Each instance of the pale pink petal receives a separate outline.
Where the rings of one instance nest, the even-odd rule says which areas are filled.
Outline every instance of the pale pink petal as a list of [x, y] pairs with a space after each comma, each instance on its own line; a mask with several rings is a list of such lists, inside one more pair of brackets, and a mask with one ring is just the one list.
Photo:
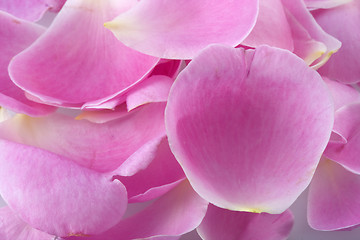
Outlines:
[[9, 0], [0, 0], [0, 9], [9, 13], [17, 17], [31, 21], [36, 21], [40, 19], [46, 11], [50, 10], [53, 11], [58, 11], [62, 7], [66, 0]]
[[[51, 112], [55, 110], [55, 108], [41, 104], [36, 103], [27, 99], [24, 94], [24, 91], [17, 87], [11, 80], [8, 74], [8, 66], [11, 59], [17, 54], [29, 46], [44, 32], [45, 28], [33, 23], [22, 20], [12, 16], [4, 12], [0, 11], [0, 50], [1, 54], [0, 59], [0, 105], [14, 111], [34, 116], [43, 115]], [[4, 1], [0, 1], [0, 6]]]
[[323, 151], [329, 139], [333, 123], [333, 106], [330, 95], [320, 76], [299, 58], [285, 50], [263, 46], [253, 50], [236, 49], [216, 45], [207, 48], [180, 73], [171, 90], [165, 115], [165, 121], [171, 149], [193, 187], [203, 198], [220, 207], [235, 210], [258, 212], [280, 213], [288, 208], [308, 185]]
[[[81, 238], [78, 239], [91, 240], [112, 240], [121, 238], [121, 240], [142, 239], [152, 239], [152, 237], [164, 237], [166, 240], [168, 236], [175, 237], [191, 231], [197, 227], [204, 217], [207, 209], [208, 203], [198, 196], [187, 181], [183, 181], [183, 182], [166, 194], [164, 195], [142, 211], [128, 218], [123, 220], [113, 228], [97, 236]], [[69, 238], [70, 240], [75, 240], [78, 238]]]
[[354, 0], [304, 0], [305, 4], [306, 4], [307, 8], [312, 9], [317, 9], [322, 8], [324, 9], [336, 7], [341, 5], [346, 4]]
[[272, 46], [290, 50], [291, 51], [293, 50], [294, 46], [290, 28], [285, 14], [281, 0], [259, 0], [259, 14], [255, 26], [249, 35], [241, 44], [247, 46], [256, 47], [262, 44], [266, 44]]
[[173, 79], [167, 76], [163, 75], [154, 75], [146, 79], [128, 94], [126, 100], [128, 111], [130, 111], [135, 108], [144, 104], [154, 102], [166, 102], [167, 100], [170, 89], [173, 83]]
[[169, 148], [167, 138], [163, 138], [157, 149], [156, 154], [149, 165], [144, 169], [131, 176], [117, 176], [116, 178], [120, 180], [125, 186], [127, 190], [128, 194], [129, 202], [147, 201], [162, 195], [174, 187], [182, 180], [186, 177], [185, 176], [182, 169], [174, 157]]
[[318, 230], [336, 230], [349, 227], [360, 224], [360, 176], [352, 173], [344, 168], [340, 165], [330, 160], [324, 158], [320, 162], [310, 186], [308, 200], [308, 222], [311, 227]]
[[[340, 48], [341, 44], [337, 39], [325, 32], [315, 20], [311, 14], [307, 9], [303, 0], [295, 0], [291, 1], [287, 0], [282, 0], [284, 6], [288, 12], [288, 15], [301, 25], [304, 28], [311, 38], [307, 41], [303, 41], [305, 40], [302, 33], [300, 40], [296, 44], [296, 37], [299, 33], [298, 34], [299, 28], [294, 30], [292, 24], [291, 27], [296, 35], [294, 37], [295, 48], [294, 53], [303, 58], [308, 60], [317, 59], [311, 63], [313, 68], [316, 69], [320, 67], [325, 64], [332, 54]], [[313, 40], [322, 44], [317, 44], [309, 42], [312, 39]], [[313, 51], [307, 52], [309, 51], [307, 48], [312, 45]], [[324, 46], [327, 48], [324, 49], [320, 46]], [[319, 45], [316, 47], [314, 46]]]
[[325, 31], [337, 38], [342, 42], [342, 46], [338, 52], [331, 57], [327, 64], [320, 68], [319, 71], [322, 75], [329, 77], [330, 79], [340, 81], [344, 83], [354, 83], [360, 81], [360, 60], [359, 56], [360, 52], [360, 46], [358, 43], [360, 40], [360, 31], [359, 27], [360, 23], [360, 1], [356, 0], [336, 8], [314, 11], [312, 12], [316, 20]]
[[54, 240], [54, 236], [40, 231], [31, 227], [21, 219], [8, 207], [0, 208], [0, 239], [3, 240]]
[[121, 12], [128, 8], [122, 1], [112, 0], [107, 1], [87, 0], [68, 0], [49, 28], [32, 46], [13, 58], [9, 67], [10, 76], [17, 85], [32, 95], [49, 104], [76, 108], [85, 107], [87, 103], [98, 104], [120, 95], [130, 87], [142, 79], [157, 63], [158, 59], [135, 51], [127, 47], [118, 41], [109, 30], [103, 27], [103, 22], [111, 19]]
[[141, 0], [138, 5], [126, 12], [121, 14], [112, 21], [105, 24], [105, 26], [112, 30], [118, 39], [126, 45], [134, 49], [147, 54], [159, 57], [173, 59], [190, 59], [199, 51], [203, 48], [212, 43], [221, 43], [236, 46], [249, 34], [255, 23], [258, 10], [258, 0], [239, 0], [235, 1], [229, 0], [222, 1], [212, 0], [205, 1], [193, 0], [180, 0], [174, 1], [152, 0]]
[[276, 214], [240, 212], [219, 208], [210, 204], [204, 219], [197, 229], [197, 231], [203, 240], [217, 240], [221, 239], [232, 240], [253, 240], [257, 239], [276, 240], [285, 240], [289, 235], [292, 228], [294, 219], [292, 213], [288, 210], [281, 214]]
[[0, 139], [0, 193], [9, 206], [26, 222], [33, 227], [56, 236], [65, 236], [91, 234], [98, 234], [109, 229], [119, 222], [127, 206], [127, 196], [125, 188], [118, 180], [112, 180], [112, 176], [107, 176], [80, 166], [64, 157], [36, 148], [7, 141]]
[[359, 162], [360, 150], [359, 148], [360, 144], [360, 103], [349, 105], [340, 108], [335, 114], [335, 121], [333, 129], [333, 132], [340, 136], [343, 141], [333, 141], [329, 143], [324, 153], [324, 155], [333, 160], [341, 164], [351, 170], [357, 173], [360, 173], [360, 160]]
[[156, 103], [144, 106], [124, 115], [123, 117], [101, 124], [93, 123], [86, 120], [76, 120], [69, 116], [58, 113], [39, 118], [32, 118], [25, 115], [19, 115], [5, 122], [1, 123], [0, 132], [1, 138], [24, 144], [35, 146], [55, 153], [71, 159], [81, 165], [99, 171], [111, 171], [116, 169], [133, 154], [145, 145], [149, 145], [138, 157], [151, 157], [147, 155], [154, 147], [151, 143], [152, 140], [165, 136], [164, 117], [165, 103]]

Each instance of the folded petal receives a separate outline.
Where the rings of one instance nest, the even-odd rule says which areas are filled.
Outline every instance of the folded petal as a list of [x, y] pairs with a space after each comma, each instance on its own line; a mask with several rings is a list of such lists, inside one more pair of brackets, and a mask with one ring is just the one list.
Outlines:
[[276, 214], [240, 212], [219, 208], [210, 204], [204, 219], [203, 220], [197, 230], [202, 239], [211, 240], [225, 239], [228, 240], [236, 240], [240, 239], [243, 240], [264, 239], [271, 240], [285, 240], [289, 235], [294, 222], [294, 218], [291, 212], [288, 210], [281, 214]]
[[12, 1], [4, 0], [0, 0], [0, 9], [18, 17], [24, 19], [31, 21], [36, 21], [40, 19], [47, 10], [57, 11], [62, 7], [66, 0], [10, 0]]
[[33, 228], [26, 223], [20, 218], [8, 207], [2, 207], [0, 210], [0, 239], [5, 240], [54, 240], [54, 236], [38, 230]]
[[[152, 239], [157, 237], [161, 239], [168, 239], [168, 237], [175, 237], [191, 231], [197, 227], [204, 217], [207, 209], [208, 203], [198, 196], [187, 181], [183, 181], [182, 183], [160, 198], [142, 211], [128, 218], [123, 220], [113, 228], [97, 236], [81, 238], [78, 239], [91, 240], [112, 240], [121, 238], [122, 240], [143, 239]], [[71, 240], [75, 240], [79, 238], [67, 238]]]
[[360, 40], [360, 31], [359, 27], [360, 21], [360, 2], [355, 0], [347, 4], [335, 8], [323, 10], [318, 10], [312, 12], [316, 20], [325, 31], [337, 38], [342, 42], [342, 47], [328, 62], [328, 63], [319, 69], [319, 73], [330, 78], [330, 79], [339, 81], [345, 83], [354, 83], [360, 81], [360, 67], [359, 69], [360, 61], [359, 57], [360, 51], [360, 47], [358, 43]]
[[126, 114], [122, 117], [102, 124], [92, 123], [86, 120], [76, 120], [71, 117], [58, 113], [39, 118], [33, 118], [23, 115], [18, 115], [14, 118], [0, 124], [0, 134], [1, 138], [24, 144], [35, 146], [71, 159], [81, 165], [102, 172], [115, 170], [117, 168], [135, 152], [145, 145], [150, 144], [149, 149], [138, 154], [138, 158], [148, 154], [155, 146], [151, 145], [151, 141], [165, 135], [164, 118], [165, 103], [149, 104]]
[[293, 41], [290, 28], [288, 23], [281, 0], [259, 0], [259, 14], [255, 25], [249, 35], [241, 44], [252, 47], [256, 47], [260, 45], [264, 44], [285, 49], [292, 51], [294, 47]]
[[[8, 66], [11, 59], [17, 54], [32, 44], [45, 30], [42, 26], [23, 20], [19, 19], [4, 12], [0, 11], [0, 50], [1, 54], [0, 59], [0, 105], [16, 112], [24, 113], [33, 116], [43, 115], [51, 112], [55, 110], [55, 108], [31, 101], [25, 97], [24, 91], [17, 87], [11, 80], [8, 73]], [[0, 6], [6, 2], [12, 3], [14, 1], [0, 1]]]
[[105, 1], [87, 0], [68, 0], [49, 28], [32, 46], [13, 58], [9, 67], [10, 76], [16, 84], [30, 94], [49, 104], [68, 107], [84, 108], [89, 101], [92, 105], [101, 103], [121, 94], [144, 77], [157, 63], [158, 59], [135, 51], [125, 46], [116, 39], [111, 32], [103, 27], [103, 22], [111, 19], [121, 12], [128, 9], [127, 2], [112, 0]]
[[322, 153], [329, 139], [333, 123], [333, 105], [329, 94], [320, 76], [300, 59], [288, 51], [264, 46], [249, 51], [216, 45], [207, 48], [182, 71], [171, 89], [165, 116], [165, 121], [171, 149], [193, 187], [202, 197], [215, 205], [232, 210], [277, 213], [285, 211], [308, 185]]
[[111, 177], [96, 172], [78, 165], [67, 158], [36, 148], [7, 141], [0, 139], [0, 193], [11, 208], [26, 222], [33, 227], [53, 235], [62, 237], [76, 235], [98, 234], [109, 229], [119, 222], [127, 206], [127, 196], [125, 188], [118, 180], [113, 181]]
[[320, 162], [310, 186], [308, 198], [308, 222], [311, 227], [317, 230], [327, 230], [325, 231], [336, 230], [346, 228], [360, 224], [360, 176], [347, 170], [340, 165], [328, 159], [322, 159]]
[[304, 0], [305, 4], [306, 4], [307, 8], [312, 9], [317, 9], [321, 8], [322, 9], [333, 8], [341, 5], [346, 4], [352, 1], [353, 0]]
[[230, 0], [222, 1], [210, 0], [206, 1], [192, 0], [162, 1], [164, 0], [142, 0], [133, 8], [126, 12], [121, 14], [112, 21], [105, 24], [106, 27], [112, 30], [115, 35], [121, 42], [130, 47], [143, 53], [159, 57], [173, 59], [190, 59], [199, 51], [203, 48], [212, 43], [221, 43], [236, 46], [249, 34], [255, 23], [258, 10], [258, 0], [240, 0], [234, 1]]

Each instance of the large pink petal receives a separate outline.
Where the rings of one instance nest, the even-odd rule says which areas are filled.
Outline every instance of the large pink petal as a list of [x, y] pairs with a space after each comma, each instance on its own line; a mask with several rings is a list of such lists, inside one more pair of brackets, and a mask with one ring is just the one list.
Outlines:
[[[307, 9], [303, 0], [282, 0], [284, 6], [288, 12], [289, 18], [289, 23], [294, 22], [290, 25], [294, 33], [294, 42], [295, 46], [294, 53], [310, 62], [315, 69], [316, 69], [325, 64], [332, 54], [340, 48], [341, 44], [337, 39], [325, 32], [315, 20]], [[297, 24], [301, 26], [309, 36], [308, 40], [305, 38], [304, 33], [300, 33], [300, 28], [293, 25]], [[296, 41], [296, 37], [300, 38]], [[309, 51], [309, 46], [312, 51]]]
[[106, 23], [106, 27], [110, 28], [119, 40], [126, 45], [141, 52], [155, 56], [164, 58], [177, 59], [190, 59], [199, 51], [203, 48], [212, 43], [221, 43], [236, 46], [249, 34], [255, 23], [258, 10], [258, 0], [239, 0], [235, 1], [229, 0], [222, 1], [212, 0], [205, 1], [193, 0], [179, 0], [175, 1], [169, 0], [142, 0], [133, 8], [115, 18], [112, 22]]
[[325, 31], [339, 39], [342, 43], [341, 49], [331, 57], [327, 64], [320, 68], [319, 71], [322, 75], [329, 77], [331, 79], [340, 81], [344, 83], [354, 83], [360, 81], [360, 60], [359, 56], [360, 52], [360, 45], [356, 43], [360, 42], [360, 31], [359, 27], [360, 21], [360, 1], [355, 0], [347, 4], [336, 8], [314, 11], [313, 14], [316, 20]]
[[[147, 201], [160, 196], [174, 187], [182, 180], [185, 178], [183, 171], [171, 152], [168, 143], [167, 138], [163, 138], [161, 142], [158, 147], [156, 154], [149, 165], [144, 169], [140, 171], [134, 175], [128, 176], [117, 176], [116, 178], [120, 180], [125, 186], [127, 190], [128, 194], [129, 202]], [[139, 163], [135, 165], [141, 165]]]
[[[108, 231], [96, 236], [85, 238], [80, 238], [78, 239], [101, 240], [110, 240], [119, 239], [123, 240], [140, 239], [152, 239], [152, 237], [162, 237], [167, 240], [169, 235], [170, 237], [178, 236], [191, 231], [199, 225], [204, 217], [208, 206], [207, 202], [198, 196], [187, 181], [185, 181], [157, 200], [142, 211], [124, 220]], [[76, 240], [78, 238], [68, 238], [72, 240]]]
[[282, 5], [281, 0], [259, 0], [259, 15], [257, 19], [256, 23], [253, 29], [249, 35], [241, 44], [247, 46], [256, 47], [262, 44], [266, 44], [272, 46], [290, 50], [291, 51], [293, 50], [294, 46], [290, 28]]
[[[45, 28], [30, 22], [16, 18], [4, 12], [0, 11], [0, 50], [1, 54], [0, 59], [0, 105], [14, 111], [34, 116], [47, 114], [55, 109], [55, 108], [36, 103], [27, 99], [25, 96], [24, 91], [17, 87], [11, 80], [8, 74], [8, 66], [11, 59], [17, 54], [29, 46], [44, 32]], [[0, 0], [0, 4], [6, 2]]]
[[118, 180], [113, 181], [111, 176], [104, 175], [80, 166], [64, 157], [37, 148], [6, 141], [1, 139], [0, 144], [0, 193], [11, 208], [26, 222], [33, 227], [53, 235], [62, 236], [93, 234], [98, 234], [109, 229], [119, 222], [127, 206], [127, 196], [125, 188]]
[[24, 144], [35, 146], [55, 153], [71, 159], [81, 165], [99, 171], [111, 171], [116, 169], [126, 160], [141, 148], [149, 145], [149, 148], [144, 149], [138, 157], [149, 157], [147, 155], [155, 146], [152, 141], [165, 135], [164, 118], [165, 103], [159, 103], [155, 104], [148, 104], [129, 113], [120, 118], [102, 124], [92, 123], [86, 120], [76, 120], [68, 116], [58, 113], [40, 118], [32, 118], [25, 115], [18, 115], [14, 118], [0, 124], [0, 136], [2, 138]]
[[360, 173], [360, 160], [359, 162], [360, 150], [359, 148], [360, 144], [360, 103], [349, 105], [340, 108], [335, 114], [335, 121], [333, 131], [335, 133], [343, 139], [343, 141], [333, 141], [329, 143], [324, 153], [327, 157], [341, 164], [351, 170], [357, 173]]
[[238, 212], [220, 208], [210, 204], [205, 217], [197, 230], [202, 239], [209, 240], [217, 240], [221, 239], [232, 240], [253, 240], [257, 239], [276, 240], [285, 240], [289, 235], [292, 228], [294, 219], [292, 213], [288, 210], [281, 214], [274, 214], [260, 213]]
[[311, 227], [318, 230], [336, 230], [346, 228], [360, 224], [360, 176], [352, 173], [333, 161], [326, 159], [322, 159], [320, 162], [310, 186], [308, 204], [308, 222]]
[[248, 51], [215, 45], [208, 48], [192, 61], [176, 80], [171, 90], [165, 115], [165, 120], [170, 146], [176, 158], [184, 169], [185, 173], [193, 187], [203, 198], [220, 207], [235, 210], [258, 212], [281, 213], [291, 205], [308, 184], [329, 138], [333, 123], [333, 105], [327, 89], [320, 76], [300, 59], [288, 51], [264, 46]]
[[21, 219], [8, 207], [0, 208], [0, 239], [3, 240], [54, 240], [54, 236], [40, 231], [31, 227]]
[[136, 83], [154, 67], [158, 59], [135, 51], [127, 47], [118, 41], [109, 30], [103, 27], [103, 22], [107, 21], [128, 8], [127, 2], [112, 0], [107, 1], [85, 0], [68, 0], [49, 28], [32, 46], [13, 58], [9, 67], [10, 76], [15, 83], [30, 94], [49, 104], [70, 107], [85, 107], [88, 102], [92, 102], [92, 106], [117, 96]]
[[40, 19], [47, 10], [58, 11], [62, 7], [66, 0], [9, 0], [0, 0], [0, 9], [18, 17], [31, 21], [36, 21]]

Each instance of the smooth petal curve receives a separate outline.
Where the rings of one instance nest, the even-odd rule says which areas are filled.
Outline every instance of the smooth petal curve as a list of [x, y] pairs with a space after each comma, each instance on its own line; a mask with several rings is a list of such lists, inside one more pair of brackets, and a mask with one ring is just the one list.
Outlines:
[[[0, 105], [16, 112], [23, 113], [34, 116], [44, 115], [54, 111], [55, 108], [34, 102], [26, 98], [24, 91], [17, 87], [11, 80], [8, 74], [8, 66], [11, 59], [17, 54], [32, 44], [45, 30], [42, 26], [19, 19], [4, 12], [0, 11], [0, 50], [1, 54], [0, 59]], [[0, 1], [0, 5], [5, 2], [5, 1]], [[6, 1], [10, 3], [11, 1]]]
[[333, 8], [348, 3], [354, 0], [304, 0], [305, 3], [307, 7], [308, 8], [312, 10], [315, 9], [324, 9]]
[[308, 198], [308, 222], [311, 227], [317, 230], [327, 230], [325, 231], [337, 230], [351, 227], [360, 224], [360, 176], [347, 170], [340, 165], [328, 159], [322, 159], [320, 162], [310, 186]]
[[203, 240], [217, 240], [221, 239], [232, 240], [239, 240], [237, 239], [246, 240], [263, 239], [272, 240], [285, 240], [289, 235], [294, 222], [294, 218], [291, 212], [288, 210], [281, 214], [274, 214], [260, 213], [238, 212], [220, 208], [210, 204], [204, 219], [197, 229], [197, 231]]
[[33, 228], [26, 223], [21, 219], [8, 207], [2, 207], [0, 210], [0, 239], [5, 240], [54, 240], [54, 236], [38, 230]]
[[71, 159], [81, 165], [101, 172], [112, 171], [117, 168], [139, 149], [145, 145], [150, 144], [150, 148], [143, 152], [138, 158], [149, 153], [154, 146], [149, 142], [165, 135], [164, 118], [165, 103], [158, 103], [156, 104], [149, 104], [124, 115], [123, 117], [101, 124], [92, 123], [85, 120], [76, 120], [71, 117], [58, 113], [39, 118], [33, 118], [23, 115], [18, 115], [14, 118], [0, 124], [0, 134], [1, 138], [6, 139], [20, 143], [35, 146], [47, 150]]
[[9, 72], [12, 80], [22, 89], [44, 102], [53, 105], [78, 108], [85, 107], [88, 102], [96, 105], [122, 94], [130, 87], [135, 84], [151, 71], [159, 59], [135, 51], [125, 46], [116, 39], [111, 32], [103, 27], [104, 22], [114, 17], [121, 12], [128, 9], [123, 2], [114, 0], [102, 1], [91, 0], [87, 1], [79, 0], [68, 0], [49, 28], [32, 46], [13, 58], [9, 67]]
[[217, 43], [228, 44], [234, 46], [238, 45], [249, 34], [255, 23], [258, 10], [258, 0], [240, 0], [236, 1], [228, 0], [223, 1], [209, 0], [205, 2], [196, 0], [179, 0], [175, 1], [167, 0], [142, 0], [133, 8], [126, 12], [121, 14], [113, 20], [104, 25], [110, 29], [121, 42], [130, 47], [146, 54], [163, 58], [174, 59], [191, 59], [195, 54], [208, 45], [212, 43]]
[[53, 235], [62, 237], [75, 235], [98, 234], [109, 229], [119, 222], [126, 209], [127, 203], [127, 196], [125, 187], [118, 180], [112, 181], [111, 176], [106, 176], [86, 168], [80, 166], [64, 157], [36, 148], [7, 141], [0, 139], [0, 193], [9, 206], [26, 222], [33, 227]]
[[320, 76], [299, 58], [287, 51], [264, 46], [248, 51], [215, 45], [207, 48], [182, 71], [171, 89], [165, 115], [165, 123], [171, 149], [193, 187], [203, 198], [220, 207], [235, 210], [258, 212], [280, 213], [286, 210], [307, 186], [330, 136], [333, 123], [333, 106], [330, 95]]

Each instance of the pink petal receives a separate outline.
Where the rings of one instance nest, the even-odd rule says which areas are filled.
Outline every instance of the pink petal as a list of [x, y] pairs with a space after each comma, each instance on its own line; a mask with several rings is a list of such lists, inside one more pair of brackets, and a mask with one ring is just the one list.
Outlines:
[[185, 178], [185, 176], [180, 166], [172, 154], [168, 145], [167, 138], [163, 138], [157, 150], [156, 154], [154, 158], [151, 162], [146, 168], [132, 176], [116, 177], [118, 179], [124, 184], [127, 190], [128, 194], [129, 202], [147, 201], [162, 195], [174, 187]]
[[[16, 112], [24, 113], [33, 116], [43, 115], [51, 112], [55, 110], [55, 108], [36, 103], [27, 99], [24, 94], [25, 93], [11, 81], [7, 70], [10, 60], [17, 54], [26, 48], [31, 44], [43, 33], [45, 29], [39, 25], [16, 18], [4, 12], [0, 11], [0, 50], [1, 54], [0, 59], [0, 105]], [[0, 6], [6, 2], [4, 1], [0, 1]]]
[[[294, 23], [291, 26], [294, 36], [294, 40], [295, 48], [294, 53], [306, 60], [311, 62], [312, 66], [316, 69], [325, 64], [332, 54], [340, 48], [341, 44], [338, 40], [327, 33], [323, 30], [315, 20], [307, 9], [303, 1], [301, 0], [296, 0], [290, 1], [286, 0], [282, 0], [284, 6], [288, 12], [288, 15], [294, 20], [306, 31], [310, 38], [306, 39], [304, 36], [304, 33], [299, 33], [300, 29], [297, 27], [295, 28], [293, 27]], [[313, 47], [313, 51], [308, 50], [309, 46]], [[296, 35], [300, 39], [296, 42]], [[320, 42], [316, 44], [312, 41]], [[288, 23], [295, 22], [290, 20]]]
[[171, 90], [165, 115], [166, 126], [171, 149], [193, 187], [203, 198], [220, 207], [232, 210], [259, 212], [280, 213], [288, 208], [308, 185], [322, 153], [329, 139], [333, 123], [333, 104], [321, 77], [300, 59], [287, 51], [264, 46], [249, 51], [214, 45], [205, 50], [180, 73]]
[[173, 59], [190, 59], [199, 51], [203, 48], [212, 43], [221, 43], [236, 46], [247, 36], [255, 24], [258, 8], [258, 0], [239, 0], [235, 1], [229, 0], [222, 1], [210, 0], [206, 1], [192, 0], [162, 1], [164, 0], [142, 0], [133, 8], [126, 12], [121, 14], [112, 21], [104, 25], [112, 30], [118, 39], [126, 45], [134, 49], [147, 54], [159, 57]]
[[325, 150], [324, 155], [333, 160], [341, 164], [352, 171], [360, 174], [360, 164], [359, 160], [360, 150], [359, 148], [360, 144], [360, 103], [349, 105], [340, 108], [335, 114], [335, 121], [333, 131], [340, 136], [344, 140], [341, 142], [330, 142]]
[[112, 181], [111, 176], [106, 176], [78, 165], [64, 157], [36, 148], [2, 140], [0, 140], [0, 192], [2, 196], [9, 205], [22, 219], [33, 227], [53, 235], [60, 236], [98, 234], [109, 229], [119, 222], [126, 208], [127, 202], [127, 197], [125, 188], [118, 180]]
[[33, 228], [26, 223], [21, 219], [8, 207], [0, 208], [0, 239], [5, 240], [54, 240], [54, 236], [45, 233]]
[[287, 20], [281, 0], [259, 0], [259, 15], [257, 20], [255, 26], [249, 35], [241, 44], [247, 46], [256, 47], [262, 44], [266, 44], [272, 46], [290, 50], [291, 51], [293, 50], [294, 46], [290, 28]]
[[197, 230], [202, 239], [211, 240], [217, 240], [221, 239], [232, 240], [238, 240], [236, 239], [247, 240], [263, 239], [270, 240], [285, 240], [289, 235], [294, 221], [292, 213], [288, 210], [281, 214], [273, 214], [261, 213], [261, 214], [245, 212], [239, 212], [222, 209], [210, 204], [205, 217]]
[[10, 76], [16, 84], [30, 94], [49, 104], [68, 107], [85, 107], [87, 103], [98, 104], [120, 95], [146, 75], [157, 63], [158, 59], [137, 52], [125, 46], [116, 39], [111, 32], [103, 27], [103, 22], [113, 18], [118, 13], [128, 9], [128, 6], [121, 1], [112, 0], [106, 1], [92, 1], [68, 0], [47, 31], [32, 46], [13, 58], [9, 66]]
[[18, 17], [31, 21], [36, 21], [40, 19], [47, 10], [58, 11], [62, 6], [66, 0], [9, 0], [2, 0], [0, 3], [0, 9]]
[[308, 204], [308, 222], [311, 227], [318, 230], [336, 230], [349, 227], [360, 224], [360, 190], [360, 176], [352, 173], [348, 171], [340, 165], [328, 159], [323, 159], [320, 163], [315, 174], [312, 182], [310, 186]]
[[[199, 225], [205, 215], [207, 209], [208, 203], [196, 194], [187, 181], [184, 181], [175, 188], [157, 200], [142, 211], [122, 221], [117, 225], [108, 231], [96, 236], [80, 239], [97, 240], [111, 240], [118, 239], [121, 235], [121, 240], [142, 239], [146, 239], [154, 237], [164, 237], [166, 240], [168, 236], [175, 237], [191, 231]], [[68, 238], [72, 240], [77, 238]]]
[[353, 0], [304, 0], [304, 1], [306, 5], [309, 9], [315, 9], [322, 8], [326, 9], [329, 8], [333, 8], [341, 5], [346, 4], [352, 1]]
[[322, 75], [329, 77], [331, 79], [340, 81], [344, 83], [354, 83], [360, 81], [360, 67], [359, 69], [360, 61], [359, 57], [360, 51], [360, 45], [356, 43], [360, 42], [360, 32], [359, 28], [360, 20], [360, 1], [353, 1], [349, 3], [332, 9], [314, 11], [313, 14], [316, 20], [325, 31], [337, 38], [342, 42], [342, 46], [338, 53], [331, 57], [327, 64], [320, 68], [319, 71]]
[[136, 157], [148, 157], [147, 155], [154, 147], [150, 142], [165, 135], [164, 120], [164, 112], [165, 104], [156, 103], [158, 104], [149, 104], [124, 115], [123, 117], [101, 124], [92, 123], [86, 120], [76, 120], [68, 116], [58, 113], [40, 118], [31, 118], [24, 115], [19, 115], [12, 119], [1, 124], [0, 133], [1, 138], [24, 144], [35, 146], [69, 158], [81, 165], [102, 172], [115, 170], [117, 168], [133, 154], [141, 148], [150, 144], [151, 145]]

